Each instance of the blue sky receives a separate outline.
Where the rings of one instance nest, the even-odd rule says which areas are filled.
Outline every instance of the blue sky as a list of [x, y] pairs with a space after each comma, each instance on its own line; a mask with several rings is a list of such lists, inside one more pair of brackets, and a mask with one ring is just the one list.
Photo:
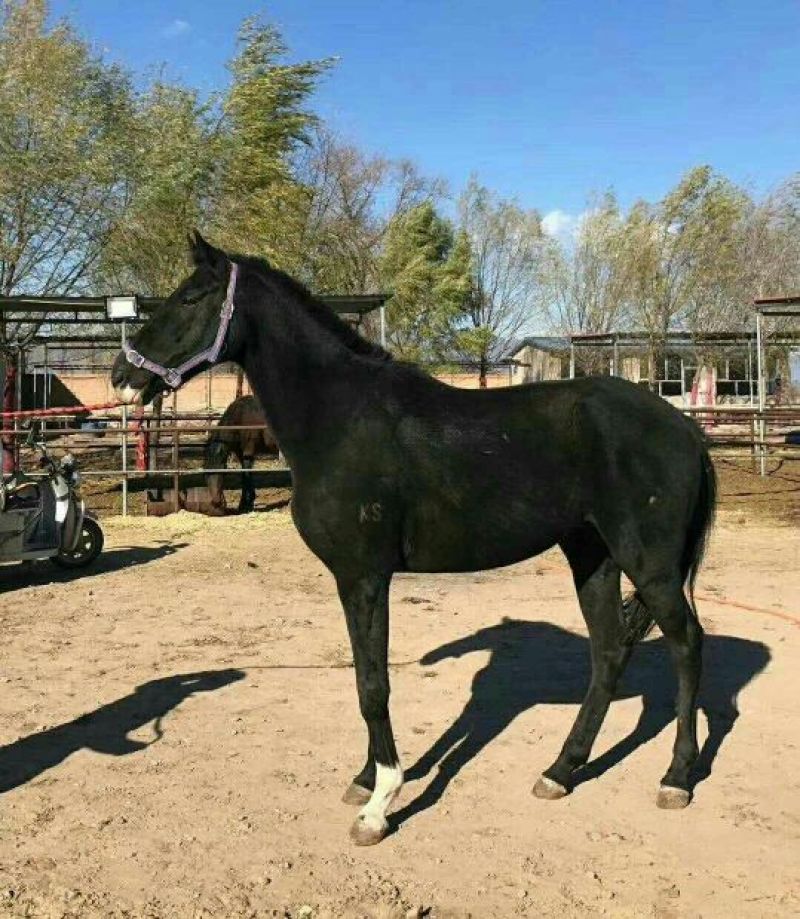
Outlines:
[[246, 0], [52, 0], [53, 15], [69, 15], [83, 33], [114, 58], [142, 72], [166, 64], [169, 75], [209, 92], [223, 84], [238, 22], [249, 13], [261, 13], [281, 27], [295, 58], [338, 56], [340, 61], [319, 92], [316, 110], [357, 144], [376, 153], [415, 159], [427, 174], [443, 176], [456, 192], [473, 173], [494, 189], [544, 213], [578, 214], [590, 193], [613, 187], [626, 205], [638, 197], [659, 198], [689, 167], [704, 162], [760, 193], [800, 169], [800, 2], [787, 0], [498, 0], [492, 3], [475, 0], [280, 0], [265, 5]]

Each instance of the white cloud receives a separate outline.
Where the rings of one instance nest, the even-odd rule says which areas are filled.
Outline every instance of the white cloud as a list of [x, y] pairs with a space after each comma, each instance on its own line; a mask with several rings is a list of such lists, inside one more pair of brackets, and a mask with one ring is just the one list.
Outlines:
[[187, 21], [179, 18], [174, 20], [167, 26], [161, 30], [161, 35], [166, 38], [172, 38], [187, 34], [191, 29], [191, 24]]
[[555, 209], [547, 213], [542, 219], [542, 230], [546, 235], [557, 238], [563, 238], [572, 235], [577, 227], [579, 222], [579, 217], [570, 214], [559, 209]]
[[593, 211], [591, 208], [574, 215], [556, 208], [544, 215], [541, 222], [543, 232], [547, 235], [558, 240], [563, 244], [570, 244], [575, 242], [578, 238], [585, 221], [592, 215]]

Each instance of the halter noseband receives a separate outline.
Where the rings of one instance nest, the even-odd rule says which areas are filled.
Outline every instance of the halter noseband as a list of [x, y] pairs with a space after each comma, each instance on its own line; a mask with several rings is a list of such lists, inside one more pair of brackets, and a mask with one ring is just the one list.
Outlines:
[[234, 300], [239, 266], [236, 262], [232, 262], [226, 296], [221, 308], [219, 325], [215, 339], [210, 347], [191, 357], [175, 368], [168, 368], [148, 359], [129, 345], [124, 345], [123, 352], [128, 362], [137, 368], [143, 368], [162, 378], [170, 389], [178, 389], [186, 373], [206, 361], [212, 365], [216, 362], [223, 347], [235, 306]]

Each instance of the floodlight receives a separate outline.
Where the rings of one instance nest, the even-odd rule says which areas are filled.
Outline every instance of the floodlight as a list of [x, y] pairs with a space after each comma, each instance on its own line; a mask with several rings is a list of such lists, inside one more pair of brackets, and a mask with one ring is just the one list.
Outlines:
[[106, 309], [108, 319], [114, 321], [121, 321], [135, 319], [138, 314], [138, 303], [136, 295], [126, 295], [124, 296], [110, 296], [106, 298]]

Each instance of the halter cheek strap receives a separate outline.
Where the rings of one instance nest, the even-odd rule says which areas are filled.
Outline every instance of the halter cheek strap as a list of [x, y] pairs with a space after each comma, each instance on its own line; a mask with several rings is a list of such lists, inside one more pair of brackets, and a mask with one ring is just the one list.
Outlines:
[[189, 358], [176, 368], [169, 368], [148, 359], [129, 345], [124, 345], [123, 352], [128, 362], [137, 368], [143, 368], [162, 378], [170, 389], [177, 389], [181, 384], [186, 373], [205, 362], [212, 364], [216, 362], [223, 347], [235, 306], [234, 301], [239, 267], [236, 262], [232, 262], [226, 296], [221, 308], [219, 325], [214, 341], [210, 347]]

